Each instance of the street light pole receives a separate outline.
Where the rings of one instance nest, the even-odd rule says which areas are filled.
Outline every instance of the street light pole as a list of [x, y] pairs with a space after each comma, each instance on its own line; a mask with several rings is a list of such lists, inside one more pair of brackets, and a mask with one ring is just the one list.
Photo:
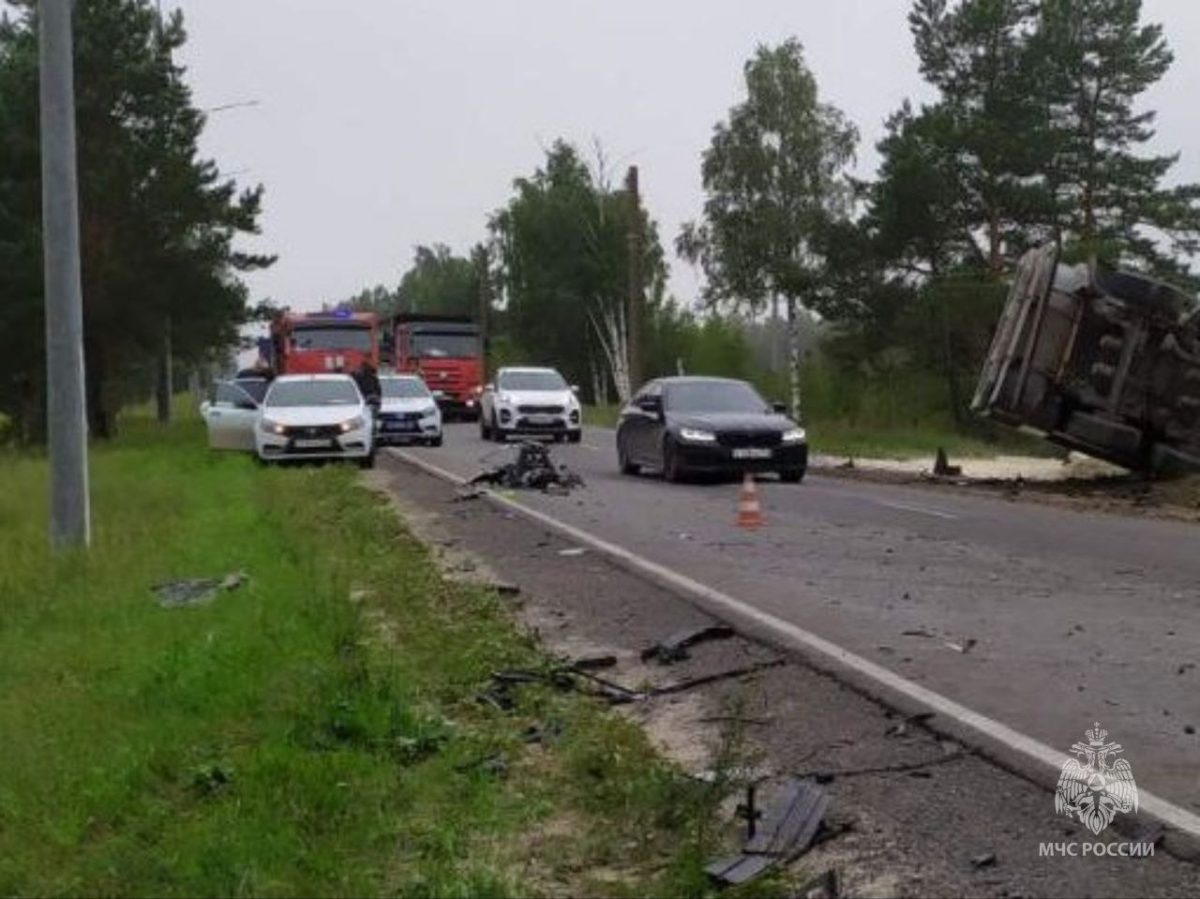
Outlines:
[[81, 272], [80, 267], [72, 33], [72, 0], [41, 0], [39, 11], [41, 140], [44, 276], [47, 376], [47, 415], [50, 475], [50, 539], [56, 549], [86, 547], [90, 541], [90, 506], [89, 501]]

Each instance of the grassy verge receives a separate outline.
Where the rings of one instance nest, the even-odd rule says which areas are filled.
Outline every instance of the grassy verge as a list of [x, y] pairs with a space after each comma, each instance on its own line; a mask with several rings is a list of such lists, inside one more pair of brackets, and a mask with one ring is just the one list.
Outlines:
[[[640, 731], [585, 696], [527, 689], [511, 714], [479, 704], [474, 696], [494, 668], [545, 664], [531, 640], [517, 632], [493, 595], [443, 583], [426, 556], [377, 499], [356, 485], [353, 471], [336, 467], [263, 470], [246, 458], [208, 453], [195, 421], [164, 431], [135, 420], [118, 443], [93, 453], [95, 543], [88, 555], [53, 559], [45, 549], [44, 462], [10, 455], [0, 462], [0, 715], [5, 761], [0, 787], [0, 894], [275, 895], [680, 895], [707, 891], [700, 869], [712, 839], [710, 820], [719, 797], [654, 755]], [[204, 606], [167, 609], [153, 601], [151, 585], [174, 578], [222, 575], [243, 570], [250, 581]], [[532, 724], [558, 734], [537, 745], [521, 739]]]

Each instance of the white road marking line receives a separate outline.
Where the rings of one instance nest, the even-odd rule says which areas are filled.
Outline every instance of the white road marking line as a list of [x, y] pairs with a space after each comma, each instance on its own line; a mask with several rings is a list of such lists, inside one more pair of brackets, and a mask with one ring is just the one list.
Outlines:
[[[619, 546], [491, 490], [483, 490], [490, 500], [539, 523], [579, 543], [585, 544], [659, 583], [692, 596], [701, 601], [709, 610], [718, 609], [737, 619], [754, 624], [790, 645], [812, 651], [842, 667], [900, 694], [1016, 753], [1035, 763], [1043, 774], [1060, 772], [1067, 754], [904, 677], [807, 630]], [[1148, 815], [1195, 838], [1200, 838], [1200, 816], [1147, 791], [1139, 789], [1139, 807]], [[392, 449], [392, 454], [441, 479], [461, 485], [466, 479], [403, 450]]]
[[885, 501], [881, 500], [873, 500], [879, 505], [898, 510], [912, 512], [950, 520], [956, 520], [959, 516], [939, 510], [928, 507], [912, 504]]

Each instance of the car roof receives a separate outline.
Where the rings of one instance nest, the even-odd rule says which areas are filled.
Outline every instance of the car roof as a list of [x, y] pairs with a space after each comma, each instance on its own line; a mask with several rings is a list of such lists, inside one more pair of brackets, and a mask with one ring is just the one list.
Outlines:
[[411, 373], [401, 373], [389, 372], [384, 374], [379, 375], [380, 380], [412, 380], [423, 381], [423, 379], [420, 375]]
[[670, 376], [655, 379], [656, 382], [666, 386], [689, 384], [722, 383], [749, 384], [750, 383], [742, 379], [714, 376]]
[[540, 373], [547, 372], [558, 373], [557, 368], [547, 367], [502, 367], [498, 373]]

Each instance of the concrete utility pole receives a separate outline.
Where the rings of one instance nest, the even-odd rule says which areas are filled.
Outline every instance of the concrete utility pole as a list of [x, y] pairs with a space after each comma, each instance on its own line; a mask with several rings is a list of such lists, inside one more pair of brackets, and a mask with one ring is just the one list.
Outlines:
[[72, 33], [72, 0], [43, 0], [39, 3], [41, 140], [45, 309], [47, 372], [47, 414], [51, 492], [50, 533], [52, 545], [58, 549], [85, 547], [90, 543], [90, 526], [81, 273], [80, 265]]
[[484, 381], [488, 380], [489, 370], [488, 360], [491, 295], [491, 287], [488, 266], [488, 253], [486, 247], [479, 245], [475, 251], [475, 262], [478, 280], [478, 294], [477, 323], [479, 332], [480, 350], [480, 357], [483, 369], [481, 375]]
[[644, 379], [642, 352], [643, 316], [645, 301], [642, 280], [642, 264], [643, 242], [638, 171], [637, 166], [629, 166], [626, 178], [626, 189], [628, 196], [627, 242], [628, 246], [628, 290], [626, 318], [629, 385], [631, 394], [639, 389]]

